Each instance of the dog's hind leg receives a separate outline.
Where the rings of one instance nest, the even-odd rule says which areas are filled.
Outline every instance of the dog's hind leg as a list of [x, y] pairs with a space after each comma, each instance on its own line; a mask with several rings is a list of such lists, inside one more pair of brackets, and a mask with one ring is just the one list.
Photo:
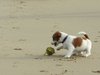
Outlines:
[[90, 56], [91, 54], [92, 43], [90, 42], [89, 41], [87, 49], [85, 50], [86, 51], [81, 53], [81, 54], [86, 57]]
[[91, 47], [87, 48], [84, 52], [81, 52], [82, 56], [83, 56], [87, 57], [91, 55]]

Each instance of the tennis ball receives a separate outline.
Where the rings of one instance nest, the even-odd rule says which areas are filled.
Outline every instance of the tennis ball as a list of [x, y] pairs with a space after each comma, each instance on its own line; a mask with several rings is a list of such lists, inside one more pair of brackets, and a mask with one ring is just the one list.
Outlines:
[[51, 47], [47, 47], [45, 54], [49, 55], [49, 56], [54, 54], [55, 53], [55, 49]]

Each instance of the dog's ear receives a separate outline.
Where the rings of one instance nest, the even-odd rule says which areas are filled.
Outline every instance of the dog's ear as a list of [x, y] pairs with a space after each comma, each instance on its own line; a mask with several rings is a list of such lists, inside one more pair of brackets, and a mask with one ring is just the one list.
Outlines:
[[58, 31], [54, 33], [53, 38], [54, 41], [58, 41], [61, 36], [61, 33]]
[[57, 37], [61, 37], [61, 34], [58, 30], [56, 33]]

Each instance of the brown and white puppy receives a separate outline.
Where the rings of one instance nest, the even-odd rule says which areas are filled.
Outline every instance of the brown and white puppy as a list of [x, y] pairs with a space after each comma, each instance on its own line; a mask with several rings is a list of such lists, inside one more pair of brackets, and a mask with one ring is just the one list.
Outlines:
[[57, 32], [54, 33], [52, 37], [53, 40], [52, 45], [57, 46], [61, 43], [62, 43], [62, 46], [58, 47], [57, 50], [63, 49], [63, 48], [68, 50], [68, 51], [65, 56], [65, 57], [69, 57], [68, 58], [72, 56], [72, 55], [80, 52], [81, 55], [87, 57], [90, 55], [91, 55], [91, 51], [92, 43], [89, 38], [87, 34], [84, 32], [80, 32], [78, 33], [84, 35], [84, 37], [79, 37], [71, 35], [65, 34], [67, 33], [57, 31]]

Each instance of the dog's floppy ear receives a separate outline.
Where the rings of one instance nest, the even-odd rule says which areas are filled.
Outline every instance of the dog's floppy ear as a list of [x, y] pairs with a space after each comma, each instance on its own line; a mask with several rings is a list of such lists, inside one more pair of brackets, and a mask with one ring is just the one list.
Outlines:
[[61, 36], [61, 33], [58, 31], [53, 34], [53, 39], [54, 41], [58, 41]]
[[57, 30], [56, 35], [59, 37], [61, 37], [61, 33], [58, 31]]

